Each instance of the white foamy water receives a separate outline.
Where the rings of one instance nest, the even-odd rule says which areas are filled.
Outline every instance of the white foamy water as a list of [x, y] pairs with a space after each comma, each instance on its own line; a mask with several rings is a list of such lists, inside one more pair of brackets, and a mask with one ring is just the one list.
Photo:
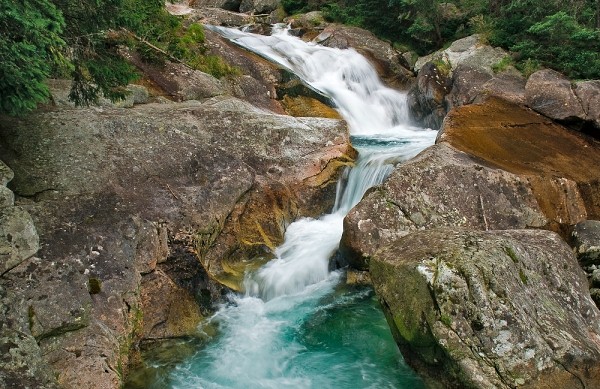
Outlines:
[[[334, 299], [324, 318], [336, 324], [336, 317], [330, 311], [337, 311], [347, 302], [332, 297], [341, 273], [328, 271], [329, 259], [337, 250], [343, 230], [343, 218], [360, 200], [367, 189], [382, 182], [393, 169], [394, 165], [410, 158], [434, 142], [436, 132], [409, 125], [405, 94], [385, 87], [367, 60], [353, 50], [339, 50], [304, 42], [287, 34], [284, 29], [276, 29], [272, 36], [262, 36], [220, 27], [209, 27], [231, 40], [287, 68], [299, 76], [302, 80], [330, 97], [348, 123], [354, 144], [360, 154], [355, 167], [346, 171], [338, 186], [336, 204], [332, 213], [317, 219], [303, 218], [288, 226], [284, 242], [275, 252], [276, 258], [254, 273], [247, 274], [245, 281], [246, 295], [232, 297], [232, 302], [219, 310], [211, 321], [219, 326], [220, 335], [194, 358], [179, 367], [171, 376], [174, 388], [399, 388], [407, 381], [410, 388], [420, 385], [411, 375], [401, 379], [389, 374], [397, 371], [400, 357], [394, 354], [386, 366], [379, 360], [385, 357], [373, 357], [374, 350], [351, 351], [347, 345], [313, 350], [307, 326], [311, 328], [310, 335], [321, 330], [310, 327], [323, 311], [318, 307], [323, 299]], [[364, 337], [366, 342], [375, 342], [379, 335], [367, 334], [372, 323], [368, 322], [365, 335], [351, 333], [351, 337]], [[340, 353], [350, 353], [352, 358], [340, 357]], [[359, 299], [351, 294], [343, 299]], [[384, 319], [379, 311], [378, 324]]]

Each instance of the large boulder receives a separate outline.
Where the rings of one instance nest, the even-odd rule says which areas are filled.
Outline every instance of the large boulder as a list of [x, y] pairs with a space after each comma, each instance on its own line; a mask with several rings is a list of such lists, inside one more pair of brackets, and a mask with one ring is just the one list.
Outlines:
[[[220, 80], [206, 73], [193, 69], [182, 63], [166, 62], [163, 66], [145, 61], [137, 53], [130, 53], [128, 56], [129, 61], [137, 67], [144, 75], [148, 79], [161, 90], [164, 97], [174, 101], [200, 100], [225, 94], [226, 90]], [[132, 92], [130, 99], [133, 99], [134, 95]]]
[[[482, 103], [462, 106], [449, 112], [436, 144], [406, 163], [397, 167], [381, 187], [372, 189], [346, 217], [340, 249], [352, 267], [370, 270], [376, 290], [388, 312], [391, 326], [408, 362], [446, 387], [503, 388], [520, 386], [536, 388], [557, 387], [595, 387], [600, 373], [599, 317], [587, 290], [587, 282], [572, 253], [556, 233], [530, 230], [552, 229], [568, 237], [573, 225], [587, 219], [597, 219], [600, 212], [600, 184], [597, 173], [600, 147], [594, 140], [569, 130], [534, 112], [500, 99], [489, 99]], [[600, 274], [590, 274], [591, 286], [600, 285]]]
[[407, 100], [412, 120], [426, 127], [434, 129], [439, 129], [448, 110], [446, 104], [446, 96], [450, 93], [452, 86], [452, 78], [447, 69], [432, 62], [427, 62], [419, 71], [415, 83], [408, 93]]
[[[242, 222], [247, 236], [273, 225], [286, 225], [298, 216], [319, 214], [333, 205], [337, 174], [353, 153], [344, 121], [318, 118], [295, 118], [264, 111], [233, 97], [220, 97], [177, 104], [145, 104], [126, 109], [99, 107], [84, 109], [67, 108], [40, 110], [20, 119], [0, 117], [0, 154], [16, 175], [10, 184], [17, 197], [17, 205], [31, 214], [42, 242], [37, 257], [26, 259], [0, 277], [0, 287], [15, 292], [8, 305], [6, 320], [19, 324], [17, 330], [37, 339], [44, 361], [52, 367], [63, 388], [118, 388], [127, 372], [130, 348], [141, 340], [190, 334], [211, 300], [219, 301], [224, 289], [211, 278], [224, 270], [218, 255], [203, 269], [196, 255], [207, 230], [211, 241], [240, 223], [233, 209], [243, 209], [244, 220], [252, 220], [251, 203], [261, 212], [255, 223]], [[246, 252], [254, 250], [254, 242], [227, 239], [231, 259], [250, 257]], [[283, 201], [292, 204], [280, 215], [259, 208], [273, 201]], [[156, 304], [156, 295], [181, 292], [182, 297], [169, 304]], [[264, 185], [290, 197], [279, 199], [255, 189]], [[185, 256], [184, 270], [173, 265], [178, 256]], [[143, 307], [150, 307], [148, 318], [144, 320]], [[210, 252], [215, 246], [203, 246]]]
[[575, 225], [572, 232], [571, 241], [574, 251], [582, 267], [586, 273], [589, 281], [590, 293], [597, 306], [600, 307], [600, 220], [585, 220]]
[[498, 98], [520, 105], [524, 105], [525, 101], [525, 86], [526, 80], [519, 72], [514, 69], [510, 68], [499, 73], [491, 74], [484, 69], [462, 64], [456, 67], [452, 72], [452, 79], [451, 84], [452, 88], [445, 98], [445, 106], [448, 111], [455, 107], [483, 102], [490, 96]]
[[528, 106], [545, 116], [598, 138], [600, 127], [600, 81], [596, 80], [588, 81], [574, 82], [562, 74], [550, 69], [543, 69], [532, 74], [527, 81], [525, 98]]
[[279, 6], [280, 2], [279, 0], [241, 0], [239, 11], [243, 13], [247, 13], [250, 12], [254, 14], [268, 14], [275, 10]]
[[536, 111], [552, 119], [567, 122], [576, 120], [579, 118], [585, 118], [586, 114], [583, 108], [581, 100], [576, 95], [570, 80], [562, 74], [550, 69], [545, 69], [533, 73], [529, 78], [526, 85], [526, 99], [527, 105]]
[[221, 9], [229, 11], [240, 12], [240, 4], [243, 2], [240, 0], [190, 0], [188, 3], [190, 7], [197, 9], [201, 9], [212, 8]]
[[[473, 35], [456, 41], [447, 49], [438, 51], [427, 56], [419, 58], [415, 65], [415, 69], [418, 73], [416, 82], [409, 91], [410, 112], [414, 120], [419, 124], [436, 129], [440, 129], [442, 121], [448, 112], [453, 108], [464, 105], [481, 102], [490, 96], [497, 97], [518, 104], [525, 104], [525, 79], [514, 67], [508, 66], [501, 70], [496, 67], [509, 55], [501, 49], [481, 43], [478, 35]], [[430, 91], [437, 91], [433, 95]]]
[[583, 265], [589, 265], [591, 264], [600, 266], [600, 220], [585, 220], [575, 225], [572, 234], [573, 245], [578, 258]]
[[364, 268], [380, 241], [406, 234], [412, 230], [445, 226], [461, 226], [484, 230], [491, 229], [548, 228], [568, 236], [571, 227], [582, 220], [600, 218], [600, 181], [597, 174], [597, 164], [600, 159], [600, 148], [596, 142], [552, 122], [542, 116], [499, 99], [489, 99], [484, 103], [464, 106], [454, 110], [447, 117], [437, 144], [396, 169], [382, 187], [371, 191], [346, 217], [341, 249], [355, 266]]
[[585, 117], [584, 130], [586, 130], [593, 135], [597, 137], [600, 130], [600, 80], [593, 80], [591, 81], [582, 81], [575, 84], [576, 86], [575, 93], [581, 102], [584, 111], [586, 115]]
[[507, 229], [545, 226], [548, 221], [539, 206], [527, 180], [508, 172], [481, 164], [468, 155], [443, 143], [431, 147], [410, 161], [398, 167], [381, 187], [370, 191], [365, 197], [345, 218], [343, 235], [340, 249], [353, 267], [367, 270], [372, 256], [378, 249], [413, 231], [438, 227], [466, 227], [483, 230], [492, 229]]
[[186, 19], [189, 22], [198, 22], [203, 24], [220, 26], [237, 27], [251, 24], [255, 22], [254, 16], [252, 15], [227, 10], [219, 7], [213, 8], [210, 7], [206, 8], [202, 7], [194, 10]]
[[473, 68], [481, 69], [488, 73], [493, 74], [492, 67], [498, 63], [507, 56], [507, 52], [499, 48], [495, 48], [483, 43], [481, 37], [476, 34], [455, 41], [447, 48], [433, 53], [418, 59], [414, 67], [415, 71], [419, 71], [426, 63], [434, 61], [443, 61], [448, 63], [453, 71], [460, 65], [464, 65]]
[[[59, 387], [48, 366], [42, 359], [40, 348], [34, 337], [11, 327], [3, 321], [0, 325], [0, 345], [2, 345], [2, 352], [0, 355], [0, 387], [5, 388], [33, 388], [56, 389]], [[0, 303], [0, 309], [4, 308]], [[0, 291], [0, 296], [2, 296], [2, 291]]]
[[39, 248], [39, 240], [37, 232], [30, 215], [26, 210], [20, 207], [13, 206], [0, 208], [0, 275], [1, 275], [18, 265], [35, 254]]
[[545, 231], [523, 230], [478, 232], [453, 228], [419, 231], [381, 246], [371, 259], [370, 270], [372, 280], [395, 337], [407, 361], [419, 372], [432, 378], [446, 388], [597, 388], [600, 381], [600, 313], [589, 297], [586, 279], [570, 249], [557, 234]]
[[30, 215], [24, 208], [14, 206], [14, 193], [5, 186], [14, 178], [14, 173], [4, 162], [0, 160], [0, 276], [34, 255], [39, 250], [39, 238], [37, 232]]

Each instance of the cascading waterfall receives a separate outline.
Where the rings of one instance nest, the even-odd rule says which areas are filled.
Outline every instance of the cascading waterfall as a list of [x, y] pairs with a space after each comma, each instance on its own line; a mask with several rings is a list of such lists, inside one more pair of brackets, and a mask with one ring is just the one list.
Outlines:
[[342, 233], [343, 218], [362, 197], [367, 189], [382, 182], [396, 164], [411, 157], [435, 141], [436, 132], [409, 125], [405, 94], [386, 88], [368, 62], [354, 50], [340, 50], [307, 43], [288, 35], [284, 28], [274, 29], [272, 36], [262, 36], [219, 27], [210, 27], [232, 41], [289, 69], [311, 86], [329, 96], [348, 123], [353, 143], [359, 152], [359, 158], [355, 167], [348, 170], [338, 186], [336, 203], [332, 213], [317, 219], [304, 218], [293, 223], [287, 229], [284, 242], [276, 251], [276, 258], [245, 278], [246, 296], [232, 296], [232, 303], [221, 308], [211, 320], [219, 326], [219, 336], [196, 355], [175, 369], [168, 380], [170, 386], [177, 388], [415, 388], [421, 384], [403, 364], [381, 313], [369, 289], [345, 289], [339, 285], [340, 272], [328, 272], [329, 258], [337, 249]]

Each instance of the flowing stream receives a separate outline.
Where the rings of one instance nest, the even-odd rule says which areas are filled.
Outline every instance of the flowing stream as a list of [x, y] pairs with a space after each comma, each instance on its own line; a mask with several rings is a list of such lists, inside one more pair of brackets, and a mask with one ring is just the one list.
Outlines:
[[348, 123], [354, 147], [360, 152], [356, 166], [346, 171], [338, 186], [336, 203], [332, 212], [317, 219], [305, 218], [292, 223], [286, 231], [284, 243], [276, 250], [276, 258], [258, 270], [245, 276], [246, 295], [231, 296], [231, 303], [222, 307], [210, 321], [218, 327], [218, 335], [193, 356], [178, 364], [168, 375], [157, 380], [151, 387], [192, 388], [352, 388], [422, 388], [422, 383], [404, 363], [371, 288], [344, 286], [342, 271], [329, 272], [329, 259], [337, 250], [342, 233], [343, 218], [360, 200], [367, 189], [382, 182], [392, 170], [394, 165], [410, 158], [434, 142], [436, 132], [410, 125], [407, 113], [406, 95], [384, 86], [366, 59], [353, 50], [340, 50], [307, 43], [287, 34], [285, 28], [274, 29], [272, 36], [262, 36], [219, 27], [210, 27], [232, 41], [289, 69], [310, 85], [330, 97]]

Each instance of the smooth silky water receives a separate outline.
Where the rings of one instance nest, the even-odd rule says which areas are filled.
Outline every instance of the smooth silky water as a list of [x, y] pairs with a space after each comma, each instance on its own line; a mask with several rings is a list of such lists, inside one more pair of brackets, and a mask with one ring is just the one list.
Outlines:
[[[343, 218], [360, 200], [368, 188], [382, 183], [395, 165], [412, 157], [435, 141], [436, 132], [409, 125], [406, 95], [384, 86], [369, 63], [354, 50], [340, 50], [307, 43], [287, 34], [285, 28], [275, 28], [271, 36], [256, 35], [233, 29], [208, 26], [228, 39], [292, 71], [308, 84], [330, 97], [349, 126], [353, 145], [360, 153], [355, 167], [347, 170], [338, 185], [336, 202], [332, 212], [317, 219], [303, 218], [291, 224], [286, 231], [284, 243], [276, 250], [276, 258], [256, 271], [245, 275], [245, 295], [235, 295], [205, 324], [205, 328], [217, 328], [217, 335], [184, 358], [158, 356], [149, 359], [144, 373], [152, 379], [141, 384], [130, 381], [128, 387], [167, 388], [277, 388], [407, 388], [422, 388], [423, 384], [405, 364], [395, 344], [384, 316], [371, 288], [347, 286], [343, 281], [344, 271], [329, 271], [329, 259], [337, 250], [343, 229]], [[185, 343], [180, 349], [190, 351], [190, 345]]]

